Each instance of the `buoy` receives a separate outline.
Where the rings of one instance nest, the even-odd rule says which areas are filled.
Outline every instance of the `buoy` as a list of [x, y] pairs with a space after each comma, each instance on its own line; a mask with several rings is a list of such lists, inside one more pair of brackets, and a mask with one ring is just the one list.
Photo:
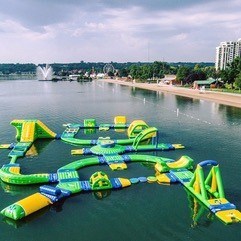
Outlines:
[[149, 183], [153, 183], [157, 181], [157, 178], [154, 176], [151, 176], [147, 177], [147, 182]]
[[133, 184], [135, 184], [139, 182], [139, 179], [137, 178], [130, 178], [130, 182]]
[[146, 182], [147, 180], [147, 178], [145, 177], [140, 177], [138, 178], [140, 182]]

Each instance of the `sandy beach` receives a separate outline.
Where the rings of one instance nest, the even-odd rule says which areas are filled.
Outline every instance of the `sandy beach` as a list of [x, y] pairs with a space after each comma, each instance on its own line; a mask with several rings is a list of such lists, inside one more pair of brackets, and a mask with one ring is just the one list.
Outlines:
[[130, 86], [138, 88], [145, 89], [162, 92], [168, 93], [176, 95], [183, 96], [196, 99], [201, 99], [210, 101], [215, 102], [217, 103], [231, 106], [241, 108], [241, 94], [237, 94], [218, 92], [206, 90], [203, 93], [199, 90], [180, 87], [167, 85], [164, 84], [160, 85], [155, 83], [133, 83], [125, 81], [113, 79], [101, 79], [98, 81], [102, 81], [111, 83], [115, 83], [123, 85]]

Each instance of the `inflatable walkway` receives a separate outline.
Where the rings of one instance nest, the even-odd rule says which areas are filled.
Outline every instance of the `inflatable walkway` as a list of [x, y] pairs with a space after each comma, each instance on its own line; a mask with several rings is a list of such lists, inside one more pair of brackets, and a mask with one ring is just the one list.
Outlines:
[[[126, 124], [125, 123], [125, 117], [118, 116], [113, 120], [115, 120], [115, 124], [103, 124], [97, 125], [95, 119], [85, 119], [84, 121], [84, 125], [72, 123], [66, 124], [66, 128], [64, 132], [62, 133], [61, 138], [63, 141], [76, 145], [82, 145], [87, 146], [92, 145], [96, 145], [98, 140], [94, 139], [82, 139], [76, 138], [77, 133], [82, 129], [87, 133], [91, 130], [92, 132], [96, 130], [103, 131], [108, 131], [109, 129], [113, 129], [117, 132], [120, 132], [121, 130], [125, 131], [126, 129], [127, 138], [114, 140], [116, 144], [125, 145], [130, 145], [133, 143], [134, 139], [139, 133], [150, 127], [143, 121], [141, 120], [134, 120], [130, 125]], [[150, 136], [146, 136], [145, 140], [148, 140], [152, 137], [149, 135]]]
[[[118, 170], [118, 165], [122, 171], [124, 163], [135, 162], [143, 162], [163, 165], [169, 169], [168, 164], [175, 161], [167, 158], [165, 158], [147, 155], [132, 155], [128, 156], [116, 156], [94, 157], [78, 160], [68, 164], [58, 169], [57, 173], [47, 176], [43, 174], [21, 175], [18, 168], [15, 173], [13, 169], [6, 178], [5, 181], [16, 184], [27, 184], [41, 182], [58, 182], [57, 186], [55, 187], [45, 185], [40, 187], [40, 192], [29, 196], [7, 207], [1, 211], [3, 215], [12, 219], [17, 220], [27, 216], [45, 207], [77, 193], [83, 192], [98, 191], [110, 189], [119, 189], [127, 187], [138, 182], [144, 182], [148, 181], [152, 182], [156, 180], [155, 176], [135, 178], [110, 178], [103, 172], [98, 171], [91, 175], [90, 180], [80, 180], [77, 170], [84, 167], [95, 165], [100, 165], [108, 164], [112, 170]], [[185, 164], [185, 166], [180, 166], [176, 165], [176, 168], [193, 168], [193, 160], [186, 156], [181, 158], [189, 160]], [[41, 175], [42, 175], [42, 179], [40, 179]]]

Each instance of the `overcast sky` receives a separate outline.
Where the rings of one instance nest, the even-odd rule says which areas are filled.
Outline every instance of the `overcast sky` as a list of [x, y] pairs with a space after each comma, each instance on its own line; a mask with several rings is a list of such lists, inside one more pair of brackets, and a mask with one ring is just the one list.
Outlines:
[[78, 62], [82, 60], [86, 62], [131, 62], [135, 61], [198, 62], [215, 62], [215, 48], [222, 41], [234, 41], [241, 37], [241, 0], [235, 0], [0, 0], [0, 63], [57, 63]]

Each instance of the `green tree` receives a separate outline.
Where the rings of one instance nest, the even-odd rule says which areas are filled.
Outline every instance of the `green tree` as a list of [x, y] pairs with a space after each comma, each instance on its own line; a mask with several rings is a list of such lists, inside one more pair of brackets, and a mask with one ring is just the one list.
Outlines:
[[189, 67], [182, 65], [184, 66], [181, 66], [178, 68], [177, 75], [176, 77], [179, 82], [184, 82], [188, 75], [191, 73], [191, 69]]
[[160, 72], [162, 68], [161, 64], [163, 63], [156, 61], [155, 61], [152, 66], [152, 68], [153, 76], [158, 77], [160, 77]]
[[171, 66], [165, 62], [162, 62], [156, 61], [152, 64], [152, 68], [153, 76], [160, 78], [163, 78], [165, 74], [169, 74], [173, 73], [171, 71]]
[[111, 71], [110, 71], [106, 74], [110, 77], [114, 77], [114, 73]]
[[139, 73], [139, 67], [136, 65], [131, 65], [130, 68], [130, 75], [131, 75], [133, 79], [137, 79], [139, 74], [138, 71]]
[[240, 72], [235, 79], [235, 83], [234, 81], [235, 87], [239, 88], [240, 91], [241, 87], [241, 72]]
[[146, 80], [152, 78], [152, 73], [151, 66], [149, 65], [145, 65], [141, 66], [141, 75], [138, 77], [142, 80]]
[[122, 77], [127, 77], [129, 74], [129, 72], [127, 68], [122, 68], [124, 69], [120, 69], [119, 72], [119, 76]]
[[225, 70], [221, 70], [220, 74], [221, 78], [226, 84], [230, 84], [233, 85], [236, 78], [239, 74], [241, 71], [241, 59], [240, 57], [236, 57], [233, 62], [228, 65]]
[[208, 67], [204, 67], [203, 70], [205, 73], [207, 77], [208, 78], [212, 78], [216, 80], [218, 80], [220, 77], [220, 71], [218, 70], [216, 70], [214, 66], [206, 66]]

